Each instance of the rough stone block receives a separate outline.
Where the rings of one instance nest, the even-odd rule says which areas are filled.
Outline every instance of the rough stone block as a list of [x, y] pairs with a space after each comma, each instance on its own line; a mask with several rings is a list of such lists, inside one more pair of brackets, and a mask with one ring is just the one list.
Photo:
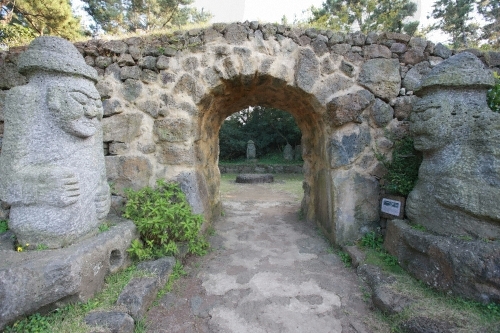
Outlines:
[[315, 54], [310, 48], [304, 48], [299, 51], [299, 56], [297, 60], [297, 67], [295, 80], [295, 84], [300, 88], [307, 92], [311, 91], [314, 85], [320, 74], [319, 62]]
[[153, 274], [157, 276], [159, 285], [162, 286], [167, 282], [169, 277], [173, 270], [176, 260], [174, 257], [165, 257], [152, 261], [145, 261], [138, 264], [137, 269], [145, 271], [148, 273]]
[[130, 188], [137, 190], [149, 185], [149, 181], [152, 174], [152, 166], [150, 161], [146, 157], [126, 156], [105, 156], [107, 178], [109, 182], [113, 183], [115, 192], [118, 194], [123, 195], [124, 189]]
[[163, 142], [158, 145], [159, 150], [157, 156], [158, 162], [162, 164], [169, 165], [184, 165], [189, 166], [194, 165], [195, 161], [195, 155], [193, 149], [182, 144], [178, 144], [167, 142]]
[[363, 51], [365, 59], [381, 58], [385, 58], [390, 59], [392, 56], [392, 52], [386, 46], [378, 44], [374, 44], [370, 45], [364, 46]]
[[373, 104], [371, 108], [371, 114], [377, 127], [384, 127], [393, 119], [394, 115], [394, 111], [392, 107], [388, 104], [381, 100], [377, 98]]
[[118, 223], [107, 231], [65, 248], [54, 250], [15, 252], [13, 249], [9, 251], [0, 251], [0, 296], [0, 330], [21, 317], [31, 314], [42, 308], [49, 309], [58, 307], [65, 303], [78, 301], [85, 302], [104, 286], [104, 277], [110, 273], [126, 267], [130, 264], [126, 250], [134, 239], [138, 237], [135, 225], [130, 221], [115, 217], [108, 216], [109, 222]]
[[90, 326], [105, 327], [103, 328], [109, 329], [111, 333], [133, 333], [135, 328], [134, 323], [134, 319], [129, 315], [125, 313], [114, 311], [96, 311], [88, 314], [84, 319], [85, 323]]
[[340, 126], [350, 122], [361, 122], [358, 118], [363, 111], [375, 100], [374, 95], [368, 91], [363, 89], [355, 92], [337, 97], [327, 103], [327, 113], [330, 121], [333, 126]]
[[500, 67], [500, 52], [496, 52], [490, 51], [484, 53], [484, 58], [489, 67]]
[[[332, 198], [334, 198], [334, 207], [340, 207], [335, 212], [336, 229], [335, 234], [335, 243], [342, 245], [354, 241], [359, 238], [362, 229], [366, 228], [371, 229], [375, 227], [379, 219], [378, 195], [380, 190], [378, 181], [373, 177], [362, 175], [353, 170], [344, 170], [340, 168], [332, 172], [331, 180], [332, 184]], [[345, 193], [349, 193], [349, 200], [345, 200]]]
[[414, 65], [421, 62], [425, 60], [425, 56], [423, 50], [418, 48], [413, 48], [404, 53], [404, 54], [402, 58], [403, 62], [407, 64]]
[[103, 116], [108, 117], [117, 114], [121, 113], [124, 111], [122, 105], [122, 104], [119, 99], [113, 98], [109, 99], [107, 99], [102, 101], [103, 109]]
[[401, 77], [399, 71], [400, 68], [399, 61], [395, 59], [382, 59], [371, 59], [365, 62], [362, 67], [359, 75], [358, 82], [369, 90], [378, 97], [386, 101], [398, 96], [401, 85]]
[[494, 242], [487, 243], [482, 240], [470, 241], [433, 235], [427, 232], [414, 229], [404, 220], [390, 220], [388, 224], [384, 246], [389, 253], [397, 257], [400, 265], [412, 275], [431, 287], [446, 292], [450, 292], [483, 303], [500, 302], [500, 279], [498, 273], [498, 267], [500, 267], [500, 245]]
[[417, 64], [410, 69], [405, 76], [401, 85], [409, 91], [413, 91], [419, 87], [421, 79], [431, 71], [431, 67], [429, 62], [425, 61]]
[[344, 249], [349, 255], [351, 259], [352, 267], [356, 269], [359, 265], [365, 261], [366, 257], [365, 253], [362, 251], [356, 246], [348, 246], [344, 247]]
[[247, 39], [248, 41], [248, 32], [246, 27], [242, 25], [235, 23], [231, 24], [230, 24], [225, 28], [224, 32], [224, 36], [227, 42], [231, 44], [238, 44], [236, 45], [243, 44]]
[[155, 120], [154, 125], [154, 132], [157, 136], [159, 141], [176, 142], [182, 142], [186, 141], [194, 134], [194, 130], [193, 125], [189, 119], [183, 118], [167, 118], [163, 119]]
[[442, 44], [440, 43], [438, 43], [434, 48], [434, 55], [442, 58], [445, 59], [449, 58], [452, 54], [452, 51]]
[[414, 104], [418, 98], [417, 96], [413, 95], [411, 96], [403, 96], [395, 98], [391, 103], [393, 105], [394, 111], [394, 116], [399, 120], [408, 120]]
[[270, 183], [274, 182], [274, 178], [273, 175], [269, 174], [238, 174], [235, 181], [237, 183]]
[[128, 49], [128, 45], [124, 42], [119, 40], [113, 40], [107, 42], [103, 45], [103, 49], [112, 52], [116, 54], [121, 54], [126, 53]]
[[334, 169], [347, 165], [355, 161], [358, 156], [370, 145], [371, 138], [369, 130], [365, 127], [360, 127], [356, 126], [353, 130], [335, 135], [331, 140], [329, 144], [330, 166]]
[[141, 277], [139, 278], [133, 278], [127, 285], [120, 294], [117, 300], [117, 305], [125, 307], [129, 315], [136, 320], [141, 320], [156, 297], [160, 286], [156, 277]]
[[186, 171], [179, 174], [175, 179], [180, 185], [181, 189], [186, 196], [188, 202], [192, 208], [193, 213], [198, 214], [204, 214], [205, 218], [207, 221], [211, 219], [210, 212], [210, 204], [209, 200], [213, 198], [209, 198], [207, 184], [205, 179], [199, 172], [193, 171]]
[[143, 85], [140, 81], [132, 79], [127, 79], [124, 83], [122, 87], [121, 92], [123, 96], [126, 100], [131, 102], [138, 98], [140, 95], [142, 91]]
[[117, 142], [129, 143], [133, 140], [140, 135], [140, 129], [144, 115], [136, 113], [131, 114], [121, 114], [115, 115], [111, 117], [103, 118], [102, 122], [103, 124], [103, 141], [106, 142], [116, 141]]
[[139, 80], [141, 76], [141, 71], [140, 67], [136, 66], [125, 66], [120, 69], [120, 79], [123, 80], [132, 79]]

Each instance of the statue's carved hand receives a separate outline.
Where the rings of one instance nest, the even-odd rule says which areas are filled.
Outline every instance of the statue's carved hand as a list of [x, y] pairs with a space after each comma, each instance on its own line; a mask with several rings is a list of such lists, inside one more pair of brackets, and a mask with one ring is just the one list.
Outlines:
[[66, 170], [49, 170], [51, 171], [41, 173], [39, 177], [39, 193], [41, 201], [48, 203], [57, 207], [63, 207], [74, 204], [79, 200], [80, 192], [80, 187], [79, 182], [76, 176], [72, 171]]
[[104, 183], [101, 187], [100, 191], [97, 194], [95, 198], [96, 210], [97, 218], [100, 220], [105, 218], [109, 211], [110, 205], [110, 189], [108, 184]]

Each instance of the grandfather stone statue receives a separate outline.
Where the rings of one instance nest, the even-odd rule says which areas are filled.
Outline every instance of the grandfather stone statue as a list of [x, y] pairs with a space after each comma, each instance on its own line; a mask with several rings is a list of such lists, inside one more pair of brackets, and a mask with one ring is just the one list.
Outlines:
[[294, 156], [294, 154], [292, 146], [288, 143], [287, 144], [284, 148], [283, 153], [283, 155], [284, 159], [289, 161], [293, 160]]
[[5, 128], [2, 151], [0, 158], [0, 198], [11, 205], [9, 227], [16, 235], [21, 244], [43, 244], [52, 249], [65, 246], [96, 231], [98, 226], [107, 215], [110, 203], [110, 193], [106, 178], [103, 151], [101, 121], [103, 113], [100, 97], [94, 85], [97, 80], [97, 72], [87, 65], [77, 49], [66, 40], [56, 37], [41, 37], [34, 40], [18, 60], [18, 70], [28, 78], [29, 84], [13, 88], [8, 92], [5, 105]]
[[256, 158], [256, 148], [254, 142], [251, 140], [249, 140], [247, 144], [247, 149], [246, 156], [248, 160], [251, 160]]
[[410, 194], [407, 201], [407, 215], [412, 222], [423, 225], [430, 231], [443, 235], [457, 235], [488, 239], [500, 239], [500, 114], [493, 112], [486, 104], [486, 90], [494, 84], [493, 76], [474, 55], [466, 52], [454, 56], [438, 65], [423, 79], [417, 93], [421, 98], [414, 106], [410, 119], [410, 132], [414, 139], [415, 148], [423, 152], [423, 161], [419, 170], [419, 178], [415, 188]]

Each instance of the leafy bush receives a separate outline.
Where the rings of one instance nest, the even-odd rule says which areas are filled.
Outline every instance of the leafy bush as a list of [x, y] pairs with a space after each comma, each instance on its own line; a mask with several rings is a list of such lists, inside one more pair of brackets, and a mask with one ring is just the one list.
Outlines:
[[413, 143], [413, 139], [409, 137], [405, 137], [395, 143], [392, 155], [392, 159], [390, 162], [379, 156], [382, 162], [388, 171], [385, 177], [386, 182], [384, 187], [388, 192], [405, 196], [409, 194], [414, 187], [418, 178], [418, 170], [422, 161], [422, 156], [414, 148]]
[[9, 230], [8, 226], [8, 222], [5, 220], [0, 220], [0, 233], [3, 233]]
[[200, 255], [206, 254], [209, 244], [199, 232], [204, 219], [201, 215], [193, 214], [184, 194], [177, 183], [168, 183], [163, 180], [158, 180], [155, 189], [147, 187], [137, 191], [127, 190], [126, 195], [128, 199], [123, 216], [134, 221], [139, 231], [141, 240], [134, 240], [128, 251], [134, 257], [140, 260], [152, 259], [174, 254], [178, 252], [177, 242], [186, 242], [188, 246], [188, 252]]
[[494, 73], [496, 82], [495, 86], [488, 90], [487, 94], [487, 98], [488, 106], [495, 112], [500, 112], [500, 75], [496, 73]]
[[384, 241], [382, 236], [374, 232], [369, 232], [365, 234], [364, 234], [360, 241], [360, 244], [364, 247], [366, 247], [377, 251], [381, 251], [382, 249], [383, 241]]
[[17, 322], [10, 327], [6, 327], [5, 332], [12, 333], [49, 333], [51, 332], [49, 323], [46, 317], [42, 316], [38, 313], [36, 313], [24, 319]]

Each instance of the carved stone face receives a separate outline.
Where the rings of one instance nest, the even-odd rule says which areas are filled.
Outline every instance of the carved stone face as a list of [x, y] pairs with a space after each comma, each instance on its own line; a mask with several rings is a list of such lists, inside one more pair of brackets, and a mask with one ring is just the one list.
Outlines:
[[411, 134], [414, 139], [414, 145], [417, 150], [422, 151], [431, 151], [440, 149], [450, 143], [451, 139], [452, 124], [454, 115], [452, 104], [449, 96], [438, 94], [423, 97], [423, 98], [416, 103], [410, 117], [410, 130]]
[[53, 86], [48, 88], [47, 98], [49, 109], [53, 115], [58, 126], [66, 132], [75, 136], [83, 138], [93, 136], [99, 128], [103, 113], [102, 104], [99, 94], [91, 81], [81, 78], [73, 78], [72, 81], [78, 81], [73, 84], [62, 86]]

